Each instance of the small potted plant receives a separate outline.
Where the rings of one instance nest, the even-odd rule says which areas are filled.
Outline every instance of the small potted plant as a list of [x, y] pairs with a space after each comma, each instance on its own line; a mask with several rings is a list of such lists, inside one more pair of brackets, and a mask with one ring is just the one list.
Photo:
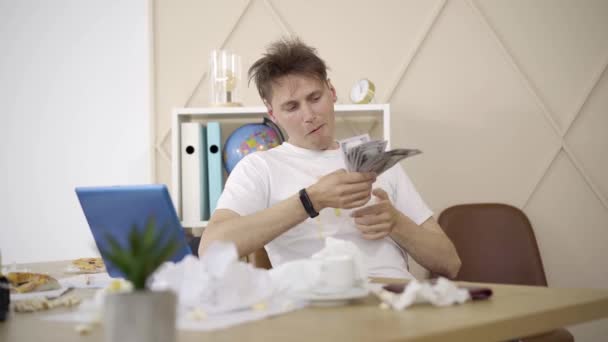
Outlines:
[[142, 230], [136, 225], [132, 226], [127, 243], [122, 245], [112, 236], [106, 236], [110, 249], [100, 251], [104, 258], [112, 263], [123, 273], [125, 278], [133, 285], [133, 291], [109, 294], [105, 297], [104, 308], [104, 321], [106, 341], [157, 342], [172, 342], [176, 340], [176, 295], [170, 291], [152, 291], [147, 288], [147, 281], [150, 275], [164, 262], [170, 259], [177, 250], [178, 245], [175, 238], [168, 238], [162, 235], [163, 229], [157, 229], [155, 219], [149, 218]]

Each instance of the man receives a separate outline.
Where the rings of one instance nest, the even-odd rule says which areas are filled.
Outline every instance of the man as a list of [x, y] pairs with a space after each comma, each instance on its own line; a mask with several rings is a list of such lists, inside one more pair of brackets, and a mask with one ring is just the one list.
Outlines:
[[200, 255], [215, 240], [231, 241], [236, 244], [239, 254], [243, 256], [265, 247], [273, 266], [297, 259], [309, 257], [324, 247], [324, 238], [328, 236], [350, 241], [357, 245], [365, 256], [370, 276], [412, 278], [407, 266], [408, 254], [430, 271], [450, 277], [455, 276], [460, 268], [460, 261], [453, 245], [432, 216], [430, 211], [399, 164], [388, 170], [378, 177], [372, 173], [346, 172], [341, 150], [335, 139], [335, 125], [334, 104], [337, 98], [335, 90], [327, 76], [327, 68], [314, 49], [296, 39], [273, 43], [265, 55], [250, 68], [249, 77], [254, 80], [271, 119], [285, 130], [289, 137], [288, 141], [270, 150], [251, 154], [242, 159], [231, 172], [217, 206], [202, 237], [199, 249]]

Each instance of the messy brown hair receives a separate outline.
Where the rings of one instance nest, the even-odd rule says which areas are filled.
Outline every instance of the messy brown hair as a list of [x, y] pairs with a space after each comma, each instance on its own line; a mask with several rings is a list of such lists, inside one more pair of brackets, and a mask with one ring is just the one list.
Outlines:
[[317, 50], [303, 43], [297, 38], [286, 39], [284, 38], [269, 45], [265, 54], [251, 66], [248, 72], [249, 82], [254, 81], [258, 90], [259, 94], [263, 100], [270, 101], [272, 96], [272, 83], [281, 77], [292, 74], [311, 76], [322, 81], [327, 80], [327, 67], [325, 62], [317, 55]]

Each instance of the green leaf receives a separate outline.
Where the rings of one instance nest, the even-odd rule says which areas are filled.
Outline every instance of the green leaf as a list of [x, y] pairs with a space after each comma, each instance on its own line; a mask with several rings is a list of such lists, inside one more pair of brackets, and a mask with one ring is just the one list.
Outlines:
[[129, 240], [131, 252], [135, 255], [139, 254], [141, 249], [140, 232], [139, 232], [136, 224], [132, 224], [131, 230], [129, 234]]
[[156, 260], [159, 266], [161, 264], [172, 257], [177, 250], [178, 246], [176, 239], [173, 237], [171, 237], [165, 246], [159, 250]]
[[100, 253], [111, 262], [120, 270], [124, 272], [129, 269], [128, 265], [123, 258], [118, 257], [117, 255], [104, 250], [100, 250]]
[[144, 231], [143, 245], [143, 249], [147, 251], [151, 249], [154, 245], [155, 237], [155, 232], [154, 228], [156, 225], [155, 219], [151, 216], [146, 223], [146, 227]]
[[133, 224], [129, 233], [127, 246], [122, 246], [110, 235], [105, 236], [110, 247], [109, 250], [99, 250], [103, 255], [118, 268], [133, 285], [138, 290], [145, 289], [147, 279], [160, 265], [171, 257], [177, 250], [179, 245], [174, 235], [165, 240], [162, 233], [169, 231], [169, 225], [165, 225], [160, 229], [156, 229], [157, 225], [153, 216], [146, 221], [144, 229], [138, 229], [137, 225]]

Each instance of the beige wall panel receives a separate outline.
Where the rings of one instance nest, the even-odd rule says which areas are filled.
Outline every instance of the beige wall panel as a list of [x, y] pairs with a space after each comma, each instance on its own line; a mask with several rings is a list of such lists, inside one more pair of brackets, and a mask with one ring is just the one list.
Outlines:
[[359, 0], [351, 1], [347, 0], [335, 1], [315, 0], [303, 1], [290, 0], [272, 2], [279, 14], [290, 27], [292, 31], [304, 41], [316, 47], [330, 67], [330, 77], [338, 93], [339, 103], [350, 103], [349, 94], [354, 82], [361, 78], [368, 78], [376, 84], [376, 99], [384, 99], [388, 94], [389, 88], [398, 78], [400, 69], [406, 58], [416, 47], [418, 39], [422, 34], [437, 2], [424, 0], [414, 1], [395, 0], [378, 2]]
[[560, 127], [565, 128], [576, 113], [592, 82], [592, 78], [608, 57], [608, 0], [587, 0], [583, 1], [565, 0], [518, 0], [516, 1], [477, 1], [491, 24], [497, 32], [522, 69], [531, 79], [555, 117]]
[[568, 145], [572, 151], [576, 158], [597, 187], [604, 199], [608, 199], [608, 90], [608, 71], [604, 71], [603, 76], [599, 82], [579, 116], [573, 124], [566, 138]]
[[[158, 113], [157, 134], [164, 134], [167, 128], [171, 126], [170, 113], [172, 108], [186, 106], [186, 102], [196, 87], [201, 77], [207, 71], [209, 55], [212, 49], [219, 47], [232, 28], [247, 3], [246, 0], [215, 1], [209, 0], [202, 1], [198, 0], [181, 1], [157, 0], [156, 5], [155, 43], [156, 83], [157, 96], [156, 100], [156, 112]], [[203, 98], [208, 102], [208, 95], [206, 91]]]
[[[167, 159], [157, 151], [155, 156], [156, 160], [156, 183], [162, 184], [166, 184], [171, 191], [172, 178], [171, 177], [171, 161]], [[166, 152], [171, 150], [170, 136], [169, 136], [166, 143], [167, 147], [162, 147]]]
[[[274, 20], [263, 1], [258, 1], [252, 0], [250, 6], [241, 19], [226, 44], [226, 48], [236, 53], [242, 57], [242, 74], [243, 80], [241, 83], [241, 98], [243, 105], [250, 106], [263, 105], [253, 82], [248, 88], [247, 86], [247, 70], [262, 54], [269, 43], [286, 35], [279, 24]], [[193, 100], [192, 106], [197, 107], [204, 107], [209, 105], [208, 86], [208, 82], [204, 82], [197, 93]]]
[[592, 192], [565, 153], [560, 153], [528, 205], [526, 211], [534, 227], [546, 272], [550, 286], [569, 287], [608, 287], [608, 272], [599, 271], [605, 268], [605, 251], [608, 240], [608, 213]]
[[487, 30], [465, 2], [453, 1], [448, 3], [395, 94], [392, 102], [394, 146], [421, 148], [423, 155], [405, 162], [405, 166], [429, 205], [439, 211], [450, 205], [467, 202], [504, 202], [518, 206], [523, 205], [533, 186], [541, 176], [559, 145], [559, 140], [537, 106], [531, 93], [522, 85], [522, 81], [507, 62]]
[[[583, 287], [604, 288], [608, 287], [608, 272], [606, 272], [606, 243], [608, 239], [608, 212], [597, 199], [566, 155], [562, 152], [554, 163], [533, 197], [526, 211], [533, 225], [543, 261], [549, 285], [557, 287]], [[603, 341], [608, 334], [608, 319], [579, 326], [572, 329], [576, 334], [577, 341]]]

